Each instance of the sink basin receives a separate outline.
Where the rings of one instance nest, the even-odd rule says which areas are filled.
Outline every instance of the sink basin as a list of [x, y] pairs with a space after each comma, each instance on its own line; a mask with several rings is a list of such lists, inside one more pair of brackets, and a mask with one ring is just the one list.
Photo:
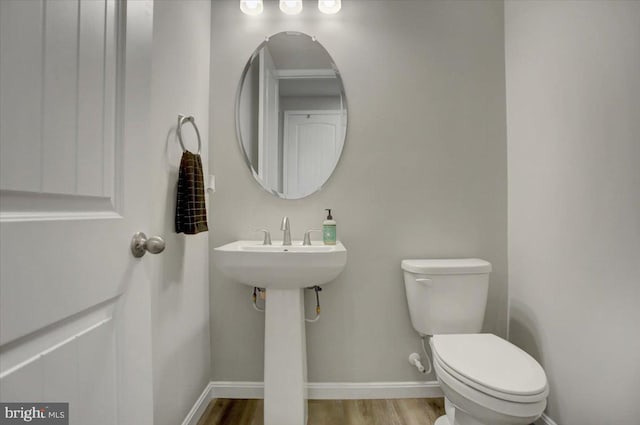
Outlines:
[[293, 241], [291, 246], [282, 246], [282, 241], [274, 241], [272, 245], [262, 245], [262, 241], [236, 241], [214, 249], [214, 261], [218, 268], [229, 277], [238, 282], [251, 286], [279, 289], [298, 289], [327, 283], [333, 280], [339, 275], [346, 265], [347, 254], [346, 249], [342, 243], [338, 242], [334, 245], [311, 245], [304, 246], [301, 241]]

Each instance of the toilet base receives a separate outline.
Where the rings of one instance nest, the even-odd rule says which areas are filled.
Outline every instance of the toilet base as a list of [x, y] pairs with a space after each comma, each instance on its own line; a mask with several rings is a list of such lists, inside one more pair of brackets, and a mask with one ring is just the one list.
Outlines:
[[440, 417], [435, 421], [434, 425], [492, 425], [480, 421], [461, 410], [456, 406], [447, 398], [445, 396], [445, 410], [446, 414]]
[[434, 425], [485, 425], [475, 419], [470, 417], [467, 415], [457, 415], [452, 423], [447, 415], [443, 415], [435, 420]]
[[[491, 423], [483, 422], [471, 416], [455, 407], [456, 406], [450, 405], [455, 409], [447, 410], [447, 414], [440, 417], [435, 420], [434, 425], [492, 425]], [[509, 422], [510, 424], [513, 422]]]
[[440, 417], [435, 420], [434, 425], [451, 425], [446, 415], [444, 415]]

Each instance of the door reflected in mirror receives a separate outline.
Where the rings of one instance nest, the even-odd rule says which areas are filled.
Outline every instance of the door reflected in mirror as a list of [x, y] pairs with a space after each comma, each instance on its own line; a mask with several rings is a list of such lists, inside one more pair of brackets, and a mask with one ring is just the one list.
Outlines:
[[305, 197], [321, 189], [333, 172], [340, 158], [345, 142], [347, 119], [347, 110], [343, 84], [338, 70], [329, 54], [320, 43], [308, 35], [297, 32], [283, 32], [270, 37], [257, 48], [250, 58], [243, 72], [236, 101], [236, 129], [241, 149], [247, 164], [257, 182], [267, 191], [281, 198], [296, 199]]

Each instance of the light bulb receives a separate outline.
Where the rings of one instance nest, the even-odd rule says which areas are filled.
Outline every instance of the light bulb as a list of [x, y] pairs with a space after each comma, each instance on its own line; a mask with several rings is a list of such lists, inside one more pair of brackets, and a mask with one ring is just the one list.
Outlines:
[[248, 15], [259, 15], [263, 10], [263, 0], [240, 0], [240, 8], [242, 12]]
[[318, 8], [322, 13], [329, 14], [334, 14], [338, 12], [341, 8], [341, 0], [319, 0], [318, 3]]
[[280, 0], [279, 6], [282, 12], [286, 14], [293, 15], [297, 14], [301, 12], [303, 7], [302, 0]]

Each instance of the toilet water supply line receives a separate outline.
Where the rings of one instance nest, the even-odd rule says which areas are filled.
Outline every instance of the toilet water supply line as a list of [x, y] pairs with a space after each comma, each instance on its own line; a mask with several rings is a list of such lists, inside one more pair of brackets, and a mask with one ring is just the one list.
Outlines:
[[425, 339], [430, 338], [430, 336], [421, 336], [422, 349], [427, 360], [428, 369], [425, 369], [421, 361], [420, 354], [413, 352], [415, 353], [410, 354], [409, 359], [409, 363], [417, 368], [422, 374], [427, 374], [431, 373], [432, 369], [432, 365], [430, 357], [426, 349], [425, 343]]
[[[257, 305], [257, 301], [258, 297], [266, 302], [266, 289], [258, 287], [253, 287], [252, 296], [252, 302], [253, 308], [257, 311], [262, 312], [266, 311], [264, 305], [262, 308]], [[309, 319], [305, 317], [305, 322], [312, 323], [318, 321], [320, 317], [320, 310], [321, 312], [319, 297], [319, 292], [323, 290], [318, 285], [304, 289], [312, 289], [315, 291], [316, 301], [316, 314], [313, 319]]]

